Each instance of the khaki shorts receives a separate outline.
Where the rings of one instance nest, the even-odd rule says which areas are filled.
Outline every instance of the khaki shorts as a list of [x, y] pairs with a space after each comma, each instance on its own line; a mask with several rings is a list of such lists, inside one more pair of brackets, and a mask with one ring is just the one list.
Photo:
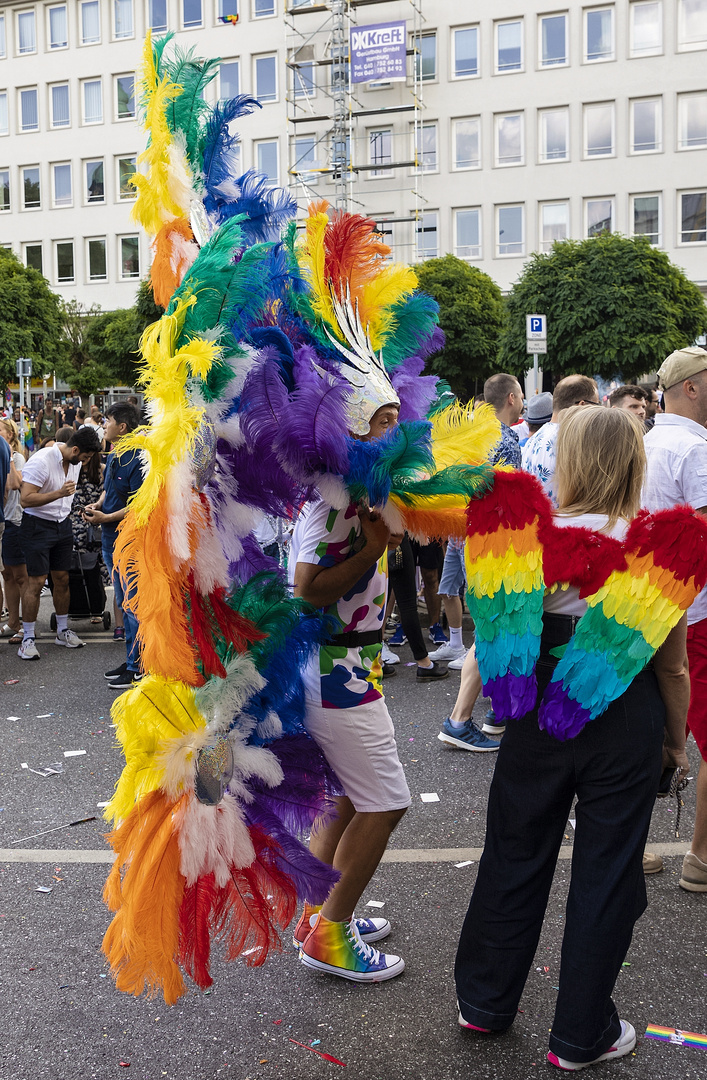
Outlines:
[[383, 698], [348, 709], [326, 709], [307, 700], [304, 723], [308, 732], [317, 743], [340, 780], [345, 793], [357, 812], [365, 813], [398, 810], [410, 806], [411, 798], [404, 772], [398, 757], [394, 727]]

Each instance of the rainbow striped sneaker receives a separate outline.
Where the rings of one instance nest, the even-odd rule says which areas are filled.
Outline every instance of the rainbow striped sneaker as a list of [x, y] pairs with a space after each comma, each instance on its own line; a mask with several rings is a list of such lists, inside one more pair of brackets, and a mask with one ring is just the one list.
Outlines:
[[300, 949], [299, 958], [304, 965], [316, 971], [330, 973], [357, 982], [378, 982], [393, 978], [404, 971], [404, 961], [396, 955], [381, 953], [363, 941], [358, 931], [356, 920], [337, 922], [329, 921], [319, 914], [313, 927]]
[[[390, 923], [387, 919], [379, 918], [355, 919], [359, 935], [365, 943], [370, 943], [383, 939], [390, 933], [392, 928]], [[316, 907], [305, 902], [304, 910], [293, 932], [293, 945], [299, 949], [303, 944], [308, 934], [315, 924], [317, 915], [322, 906]]]

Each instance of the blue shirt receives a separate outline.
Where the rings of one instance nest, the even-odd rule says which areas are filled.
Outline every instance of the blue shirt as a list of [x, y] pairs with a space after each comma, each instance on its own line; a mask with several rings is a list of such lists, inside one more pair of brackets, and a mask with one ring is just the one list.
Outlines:
[[[101, 509], [104, 514], [111, 514], [126, 507], [129, 499], [140, 487], [144, 479], [139, 451], [126, 451], [122, 455], [118, 449], [112, 451], [108, 456], [104, 478], [105, 498]], [[103, 524], [102, 529], [107, 535], [115, 535], [120, 522], [108, 522]]]
[[0, 436], [0, 523], [5, 521], [3, 509], [5, 494], [5, 488], [10, 469], [11, 460], [12, 460], [10, 447], [4, 437]]

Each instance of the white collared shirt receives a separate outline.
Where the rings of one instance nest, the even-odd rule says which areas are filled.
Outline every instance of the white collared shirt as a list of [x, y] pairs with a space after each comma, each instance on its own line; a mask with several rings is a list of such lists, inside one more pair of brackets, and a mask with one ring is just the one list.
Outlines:
[[[64, 470], [64, 461], [59, 446], [55, 445], [40, 450], [30, 457], [22, 472], [22, 480], [37, 487], [40, 495], [61, 489], [66, 481], [78, 482], [81, 467], [81, 463], [69, 465], [66, 474]], [[73, 499], [73, 494], [36, 507], [25, 508], [23, 513], [51, 521], [61, 522], [69, 515]]]
[[[696, 508], [707, 507], [707, 428], [689, 418], [674, 414], [656, 414], [654, 427], [646, 434], [644, 441], [647, 459], [647, 469], [642, 501], [644, 507], [652, 511], [688, 504]], [[688, 611], [688, 625], [707, 619], [707, 588], [698, 596]]]

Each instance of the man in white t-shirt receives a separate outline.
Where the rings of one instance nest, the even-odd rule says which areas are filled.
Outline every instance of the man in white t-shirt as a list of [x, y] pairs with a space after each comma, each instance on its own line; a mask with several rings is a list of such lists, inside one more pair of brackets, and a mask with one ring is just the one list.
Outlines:
[[[672, 353], [664, 362], [658, 374], [664, 393], [663, 402], [665, 413], [656, 415], [654, 427], [645, 435], [647, 470], [643, 502], [652, 511], [687, 503], [700, 513], [707, 514], [707, 351], [699, 348], [686, 348]], [[695, 827], [690, 851], [685, 857], [679, 884], [688, 891], [707, 893], [707, 588], [696, 599], [688, 611], [687, 651], [691, 689], [687, 723], [700, 750], [702, 758], [697, 784]]]
[[23, 469], [20, 501], [24, 511], [20, 528], [20, 542], [26, 558], [28, 581], [22, 600], [23, 640], [17, 653], [23, 660], [39, 660], [39, 653], [35, 644], [35, 624], [39, 608], [41, 591], [49, 573], [51, 573], [57, 625], [55, 644], [77, 649], [85, 644], [68, 626], [69, 593], [69, 575], [73, 545], [70, 511], [82, 464], [100, 451], [100, 442], [92, 428], [84, 428], [72, 434], [66, 443], [58, 443], [39, 451], [31, 457]]

